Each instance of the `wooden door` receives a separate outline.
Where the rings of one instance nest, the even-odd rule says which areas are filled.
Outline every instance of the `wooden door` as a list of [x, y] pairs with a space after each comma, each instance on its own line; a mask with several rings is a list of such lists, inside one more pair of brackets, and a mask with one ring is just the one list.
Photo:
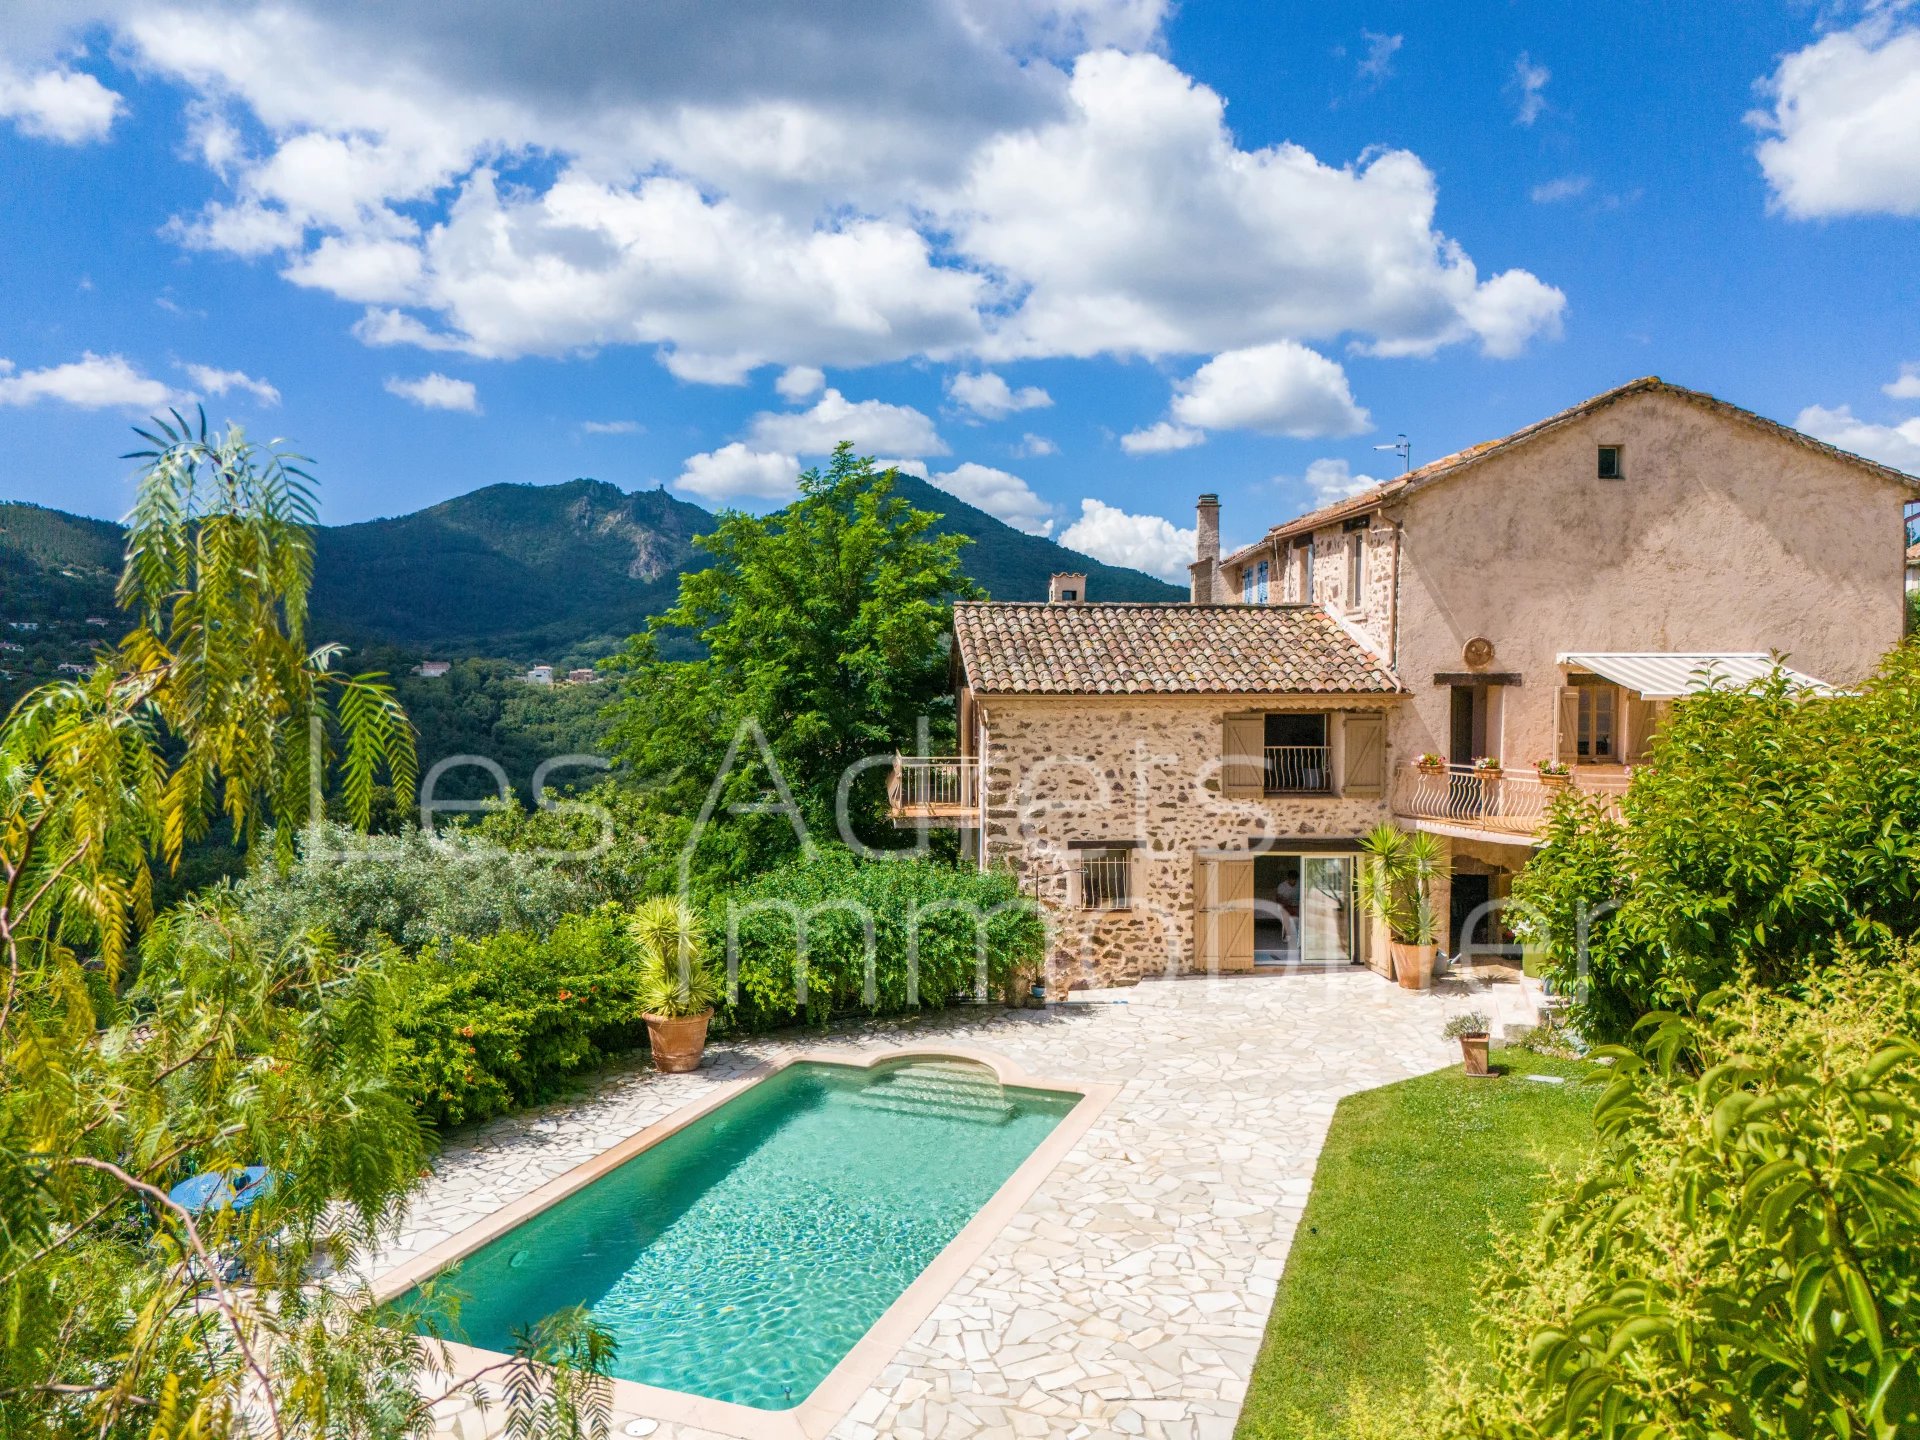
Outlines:
[[1203, 973], [1251, 972], [1254, 968], [1254, 863], [1251, 857], [1196, 856], [1194, 925], [1195, 968]]

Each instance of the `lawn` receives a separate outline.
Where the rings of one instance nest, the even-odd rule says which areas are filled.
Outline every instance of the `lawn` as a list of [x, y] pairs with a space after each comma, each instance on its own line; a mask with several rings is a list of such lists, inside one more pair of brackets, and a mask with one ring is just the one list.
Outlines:
[[[1573, 1082], [1590, 1067], [1506, 1049], [1493, 1057], [1509, 1073], [1495, 1079], [1470, 1079], [1457, 1067], [1346, 1098], [1335, 1114], [1300, 1230], [1294, 1240], [1236, 1434], [1237, 1440], [1296, 1440], [1319, 1432], [1334, 1435], [1353, 1385], [1379, 1397], [1420, 1384], [1427, 1350], [1436, 1338], [1461, 1347], [1469, 1341], [1463, 1323], [1474, 1277], [1491, 1252], [1494, 1217], [1517, 1223], [1538, 1193], [1549, 1163], [1571, 1164], [1590, 1141], [1594, 1089]], [[1520, 1078], [1529, 1073], [1561, 1076], [1567, 1083], [1555, 1085]]]

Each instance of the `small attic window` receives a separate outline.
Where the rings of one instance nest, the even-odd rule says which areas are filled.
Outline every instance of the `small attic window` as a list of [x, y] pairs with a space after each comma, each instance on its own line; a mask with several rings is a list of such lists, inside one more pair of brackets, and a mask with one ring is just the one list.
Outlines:
[[1621, 447], [1608, 445], [1598, 446], [1597, 469], [1598, 478], [1605, 480], [1615, 480], [1623, 478], [1621, 459]]

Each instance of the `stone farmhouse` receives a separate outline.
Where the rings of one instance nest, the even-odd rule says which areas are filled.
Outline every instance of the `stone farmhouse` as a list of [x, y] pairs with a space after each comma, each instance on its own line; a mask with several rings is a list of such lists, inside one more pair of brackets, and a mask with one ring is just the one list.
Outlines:
[[1055, 576], [1048, 604], [959, 604], [953, 627], [960, 754], [900, 757], [890, 781], [891, 812], [899, 824], [954, 826], [972, 863], [1007, 867], [1056, 921], [1053, 986], [1156, 974], [1356, 963], [1389, 970], [1387, 945], [1357, 904], [1358, 839], [1384, 819], [1442, 836], [1452, 855], [1441, 948], [1456, 955], [1508, 939], [1499, 910], [1560, 786], [1618, 795], [1674, 705], [1715, 679], [1739, 683], [1783, 663], [1810, 693], [1859, 682], [1903, 635], [1908, 513], [1920, 493], [1914, 479], [1709, 396], [1648, 377], [1267, 530], [1257, 541], [1222, 555], [1217, 499], [1201, 496], [1189, 604], [1099, 604], [1078, 575]]

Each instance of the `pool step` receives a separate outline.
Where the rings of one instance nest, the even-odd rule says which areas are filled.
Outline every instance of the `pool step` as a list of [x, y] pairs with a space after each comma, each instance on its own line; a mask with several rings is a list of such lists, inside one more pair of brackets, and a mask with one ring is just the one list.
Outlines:
[[1000, 1125], [1009, 1122], [1017, 1111], [1005, 1098], [1001, 1086], [992, 1076], [974, 1067], [926, 1064], [884, 1073], [855, 1102], [862, 1108], [923, 1115], [936, 1115], [969, 1123]]

